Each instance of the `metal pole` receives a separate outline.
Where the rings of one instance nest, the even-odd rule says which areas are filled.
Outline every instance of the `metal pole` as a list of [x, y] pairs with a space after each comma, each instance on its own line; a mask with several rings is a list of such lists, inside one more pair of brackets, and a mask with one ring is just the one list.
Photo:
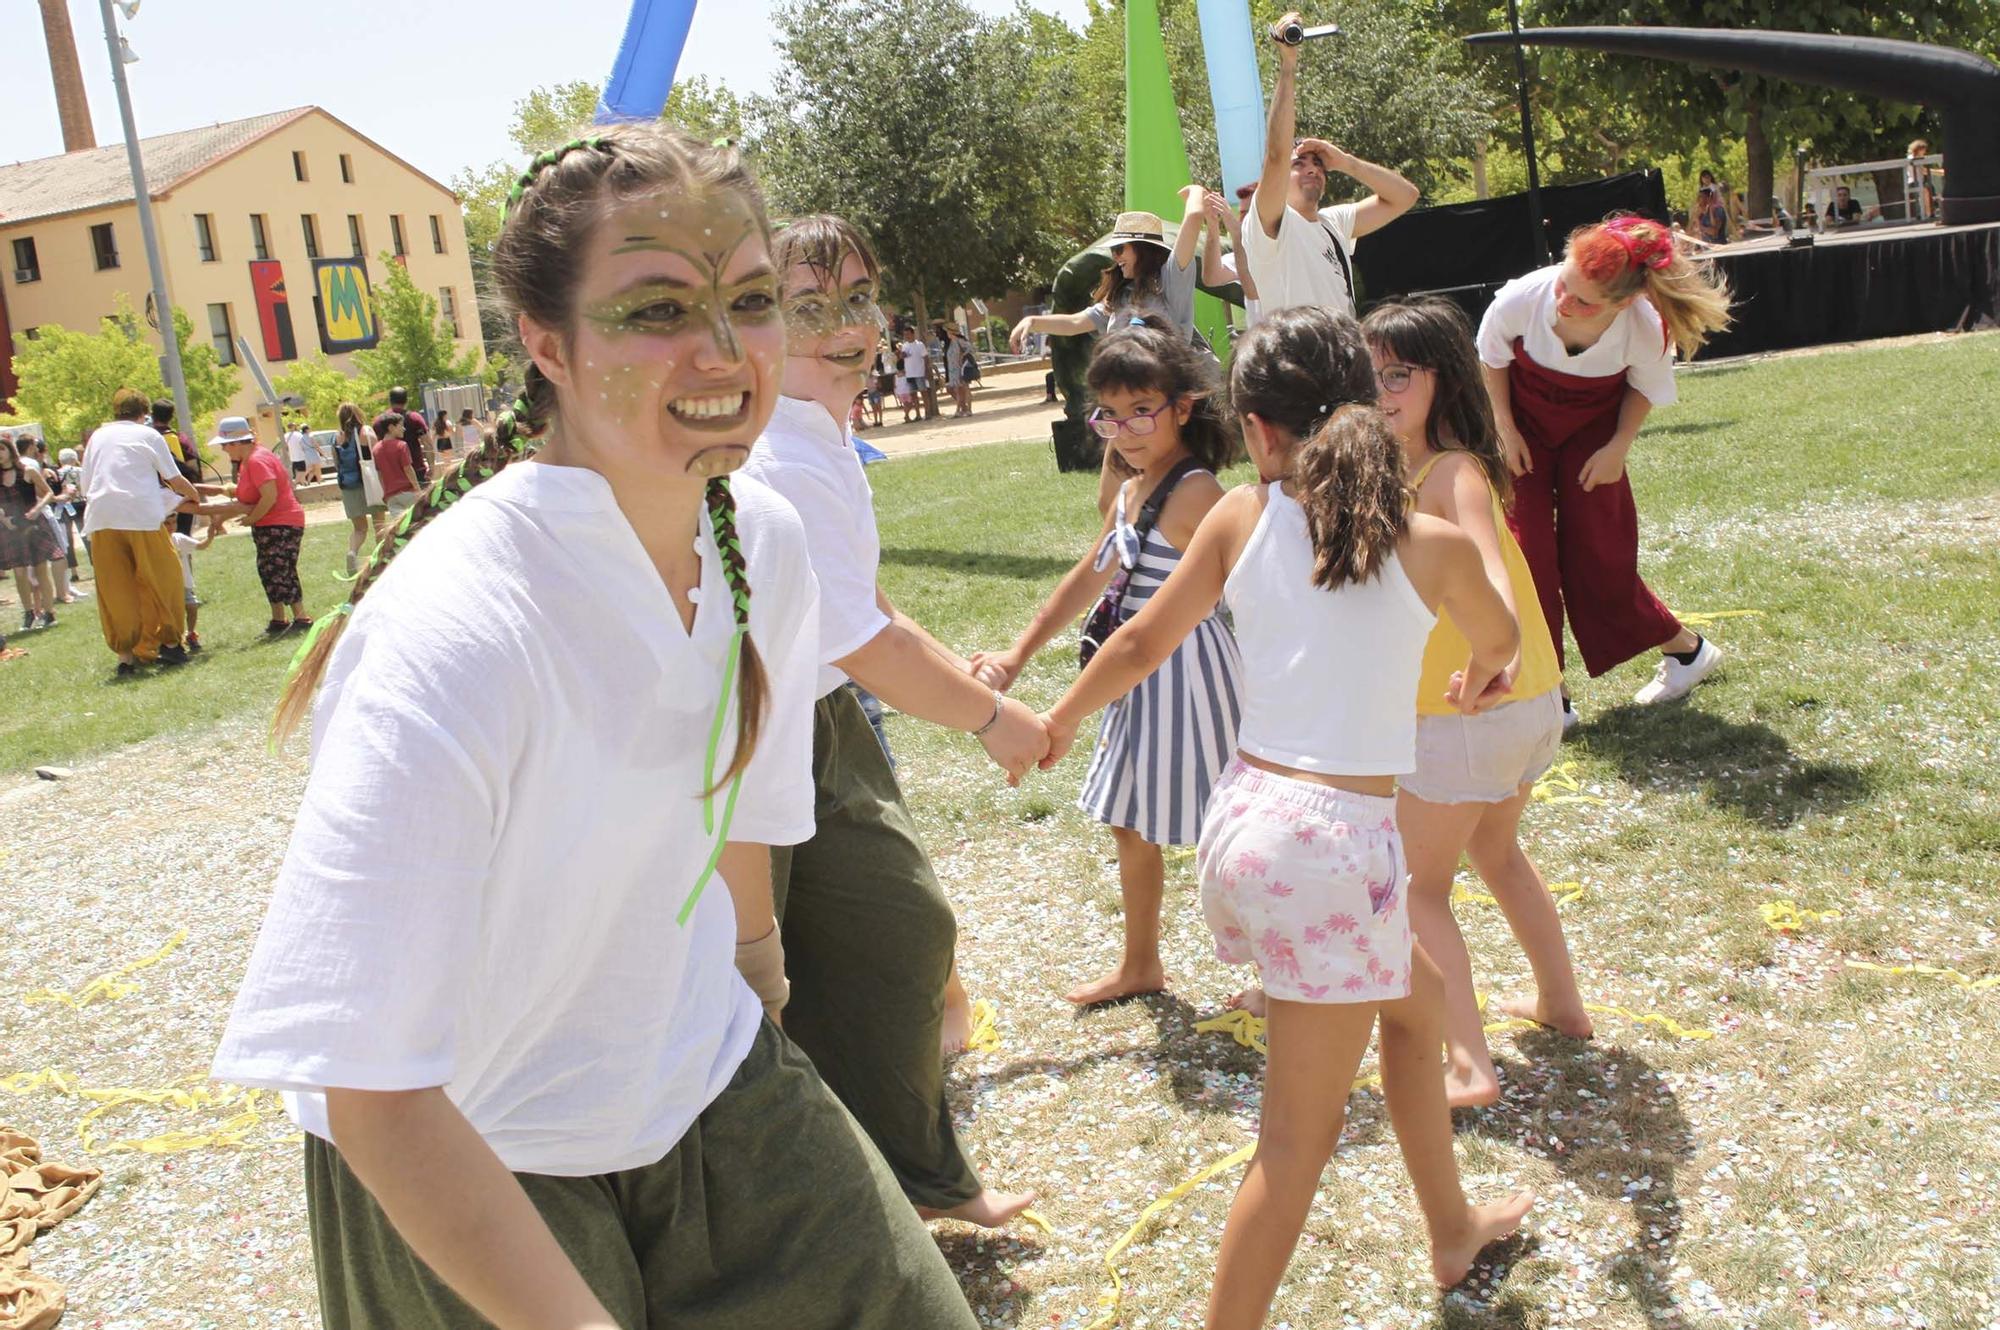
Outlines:
[[1524, 43], [1519, 40], [1521, 31], [1517, 0], [1508, 0], [1508, 14], [1510, 29], [1515, 37], [1514, 49], [1517, 72], [1517, 90], [1522, 128], [1522, 139], [1526, 161], [1533, 250], [1539, 266], [1546, 266], [1551, 259], [1540, 200], [1540, 186], [1531, 109], [1529, 99]]
[[111, 0], [99, 0], [103, 25], [118, 102], [141, 231], [150, 271], [151, 288], [164, 354], [166, 376], [176, 407], [178, 427], [194, 438], [194, 429], [163, 264], [157, 236]]

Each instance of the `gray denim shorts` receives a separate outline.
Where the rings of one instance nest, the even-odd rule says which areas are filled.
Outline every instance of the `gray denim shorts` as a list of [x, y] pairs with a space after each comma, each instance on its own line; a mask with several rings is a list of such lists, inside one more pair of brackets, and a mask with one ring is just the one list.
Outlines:
[[1560, 691], [1553, 689], [1541, 696], [1510, 702], [1478, 715], [1421, 715], [1417, 718], [1416, 771], [1400, 780], [1400, 787], [1419, 799], [1438, 804], [1499, 803], [1513, 796], [1522, 784], [1538, 779], [1553, 765], [1561, 744], [1562, 718]]

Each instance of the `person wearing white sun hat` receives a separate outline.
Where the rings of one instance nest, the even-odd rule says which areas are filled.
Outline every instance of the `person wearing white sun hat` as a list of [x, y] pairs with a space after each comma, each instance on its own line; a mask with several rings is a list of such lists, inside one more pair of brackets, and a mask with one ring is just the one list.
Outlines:
[[260, 447], [246, 417], [231, 416], [220, 419], [211, 445], [220, 449], [238, 470], [234, 493], [219, 486], [201, 486], [202, 493], [214, 497], [234, 498], [231, 502], [204, 506], [199, 515], [217, 521], [241, 517], [251, 531], [256, 551], [257, 571], [266, 593], [270, 616], [266, 637], [309, 631], [314, 621], [305, 614], [303, 592], [297, 572], [305, 522], [303, 508], [297, 499], [286, 464], [275, 453]]

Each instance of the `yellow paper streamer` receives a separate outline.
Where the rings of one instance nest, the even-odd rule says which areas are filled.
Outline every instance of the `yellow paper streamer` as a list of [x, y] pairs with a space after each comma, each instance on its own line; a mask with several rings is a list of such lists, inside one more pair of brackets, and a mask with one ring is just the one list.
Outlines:
[[1584, 792], [1582, 784], [1575, 774], [1575, 762], [1566, 760], [1557, 764], [1536, 781], [1531, 790], [1532, 801], [1556, 805], [1569, 804], [1608, 805], [1608, 800]]
[[[1550, 884], [1549, 889], [1558, 909], [1573, 902], [1588, 890], [1582, 883], [1571, 881]], [[1478, 903], [1498, 905], [1497, 898], [1487, 893], [1462, 886], [1454, 885], [1452, 896], [1453, 903]]]
[[175, 950], [188, 936], [185, 928], [175, 932], [162, 947], [153, 953], [91, 979], [75, 992], [48, 987], [34, 989], [23, 996], [23, 1001], [29, 1005], [58, 1003], [78, 1009], [100, 1001], [112, 1001], [128, 995], [139, 987], [139, 983], [127, 981], [126, 976], [159, 963]]
[[1839, 910], [1819, 911], [1800, 908], [1789, 898], [1759, 904], [1759, 911], [1766, 925], [1774, 931], [1783, 933], [1799, 931], [1805, 924], [1838, 919], [1842, 917]]
[[1261, 1055], [1268, 1056], [1265, 1019], [1242, 1009], [1233, 1009], [1213, 1018], [1199, 1022], [1193, 1027], [1196, 1032], [1227, 1034], [1240, 1046], [1252, 1049]]
[[[1132, 1226], [1111, 1246], [1102, 1259], [1111, 1283], [1111, 1289], [1099, 1295], [1100, 1314], [1084, 1330], [1107, 1330], [1118, 1323], [1122, 1311], [1123, 1285], [1117, 1267], [1117, 1258], [1133, 1244], [1149, 1224], [1199, 1186], [1216, 1176], [1234, 1168], [1250, 1159], [1256, 1148], [1253, 1142], [1206, 1166], [1151, 1202]], [[1261, 1025], [1262, 1020], [1239, 1011], [1228, 1015], [1244, 1017]]]
[[997, 1028], [997, 1011], [991, 1003], [984, 999], [974, 1000], [971, 1009], [971, 1027], [966, 1046], [967, 1052], [996, 1053], [1000, 1050], [1001, 1044]]
[[1843, 961], [1846, 968], [1880, 973], [1892, 976], [1911, 974], [1940, 977], [1972, 991], [1980, 991], [2000, 986], [2000, 975], [1975, 979], [1953, 968], [1920, 963], [1890, 965], [1847, 959]]
[[[20, 1096], [42, 1088], [97, 1104], [80, 1121], [77, 1136], [86, 1151], [98, 1154], [120, 1152], [169, 1154], [210, 1147], [241, 1147], [248, 1144], [248, 1134], [270, 1116], [283, 1112], [275, 1096], [266, 1091], [227, 1084], [215, 1085], [192, 1077], [186, 1085], [152, 1089], [117, 1087], [95, 1089], [84, 1086], [75, 1076], [59, 1069], [46, 1068], [38, 1072], [21, 1072], [0, 1078], [0, 1089]], [[178, 1111], [237, 1110], [228, 1118], [204, 1132], [174, 1130], [145, 1137], [99, 1138], [98, 1125], [108, 1113], [135, 1105], [167, 1108]], [[281, 1139], [295, 1142], [303, 1137], [295, 1134]]]
[[1657, 1013], [1642, 1013], [1633, 1011], [1625, 1007], [1584, 1003], [1585, 1010], [1592, 1013], [1618, 1016], [1638, 1023], [1658, 1025], [1669, 1034], [1682, 1040], [1707, 1040], [1716, 1037], [1718, 1031], [1685, 1027], [1670, 1017]]
[[1719, 611], [1683, 613], [1675, 612], [1675, 616], [1684, 627], [1705, 627], [1724, 620], [1751, 617], [1762, 617], [1763, 611], [1753, 609], [1728, 609]]

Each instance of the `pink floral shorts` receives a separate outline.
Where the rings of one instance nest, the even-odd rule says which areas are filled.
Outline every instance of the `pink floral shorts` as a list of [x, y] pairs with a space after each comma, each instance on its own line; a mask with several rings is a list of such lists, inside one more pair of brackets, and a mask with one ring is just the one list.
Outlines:
[[1412, 951], [1406, 892], [1406, 866], [1396, 822], [1394, 798], [1356, 794], [1261, 771], [1237, 760], [1226, 770], [1207, 804], [1196, 862], [1205, 916], [1215, 937], [1217, 957], [1230, 964], [1256, 964], [1269, 996], [1290, 1001], [1331, 1003], [1392, 1000], [1409, 995]]

